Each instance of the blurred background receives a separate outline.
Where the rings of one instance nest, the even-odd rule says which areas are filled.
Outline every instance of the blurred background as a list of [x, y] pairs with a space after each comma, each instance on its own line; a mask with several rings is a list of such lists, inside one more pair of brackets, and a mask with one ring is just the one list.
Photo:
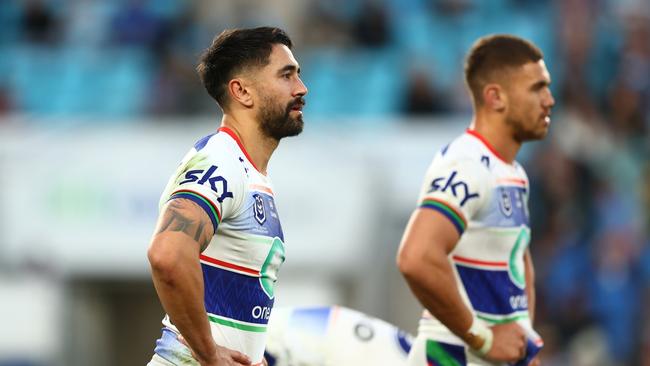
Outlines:
[[542, 49], [552, 76], [556, 102], [549, 138], [527, 145], [518, 156], [531, 178], [532, 251], [537, 273], [537, 327], [544, 338], [543, 365], [650, 365], [650, 253], [648, 208], [650, 204], [650, 3], [646, 0], [262, 0], [202, 1], [163, 0], [0, 0], [0, 317], [0, 366], [144, 365], [151, 357], [163, 313], [150, 280], [146, 251], [155, 222], [159, 195], [178, 162], [195, 141], [218, 128], [219, 109], [203, 90], [193, 69], [199, 54], [223, 28], [274, 25], [285, 28], [295, 41], [295, 52], [308, 88], [305, 134], [282, 142], [270, 164], [287, 243], [287, 260], [281, 272], [276, 305], [341, 304], [375, 315], [414, 333], [421, 310], [395, 268], [394, 257], [406, 222], [415, 205], [425, 170], [435, 152], [467, 127], [472, 110], [462, 82], [462, 57], [475, 39], [489, 33], [512, 33], [530, 39]]

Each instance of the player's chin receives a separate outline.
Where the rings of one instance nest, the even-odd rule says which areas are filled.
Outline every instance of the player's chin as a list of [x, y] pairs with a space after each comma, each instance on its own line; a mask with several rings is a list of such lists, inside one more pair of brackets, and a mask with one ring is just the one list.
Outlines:
[[525, 133], [521, 136], [520, 141], [532, 141], [544, 139], [547, 136], [548, 132], [548, 127], [542, 127], [544, 128], [539, 128], [534, 130], [530, 130]]
[[548, 134], [550, 125], [547, 121], [542, 120], [536, 127], [534, 130], [530, 131], [530, 138], [531, 140], [535, 140], [544, 139]]
[[284, 132], [283, 137], [289, 137], [296, 136], [303, 132], [304, 124], [302, 117], [302, 113], [298, 117], [294, 118], [289, 118], [288, 121], [287, 121], [289, 125], [287, 127]]
[[544, 139], [548, 134], [549, 130], [548, 126], [544, 126], [546, 127], [542, 127], [540, 130], [536, 131], [535, 135], [536, 139]]

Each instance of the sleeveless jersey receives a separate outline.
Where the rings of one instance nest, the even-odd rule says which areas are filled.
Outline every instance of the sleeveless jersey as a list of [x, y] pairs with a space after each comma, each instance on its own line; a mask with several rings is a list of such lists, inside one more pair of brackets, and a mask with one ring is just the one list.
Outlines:
[[[214, 340], [219, 345], [247, 354], [255, 364], [261, 362], [265, 348], [267, 323], [274, 303], [274, 288], [278, 271], [285, 258], [283, 234], [274, 200], [273, 190], [269, 178], [258, 171], [236, 135], [230, 129], [222, 127], [214, 134], [199, 140], [183, 159], [181, 164], [170, 180], [161, 198], [160, 206], [173, 199], [182, 198], [191, 200], [197, 204], [208, 214], [216, 231], [207, 248], [199, 255], [204, 281], [204, 301]], [[156, 353], [170, 362], [180, 365], [196, 365], [189, 352], [176, 338], [177, 330], [171, 322], [169, 316], [165, 316], [163, 337], [157, 341]]]
[[[485, 139], [473, 130], [467, 130], [437, 154], [427, 172], [420, 196], [419, 208], [437, 210], [449, 219], [460, 235], [459, 241], [449, 256], [461, 296], [478, 320], [490, 325], [516, 320], [525, 330], [532, 332], [525, 287], [524, 255], [530, 240], [529, 215], [528, 207], [529, 183], [525, 170], [516, 162], [510, 164], [502, 160]], [[426, 310], [419, 324], [418, 334], [430, 339], [451, 344], [464, 345], [462, 341]]]

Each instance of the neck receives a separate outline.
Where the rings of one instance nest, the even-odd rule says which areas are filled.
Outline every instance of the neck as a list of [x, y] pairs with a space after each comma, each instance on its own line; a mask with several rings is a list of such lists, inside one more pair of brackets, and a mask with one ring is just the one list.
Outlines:
[[240, 119], [226, 113], [223, 117], [221, 123], [221, 127], [225, 127], [230, 129], [236, 134], [252, 163], [261, 174], [266, 175], [268, 163], [272, 154], [278, 145], [279, 141], [263, 135], [258, 126], [257, 122], [253, 120], [247, 121]]
[[496, 152], [501, 159], [510, 164], [513, 163], [518, 152], [522, 144], [515, 139], [509, 127], [500, 115], [477, 112], [469, 128], [475, 131], [484, 138], [487, 142]]

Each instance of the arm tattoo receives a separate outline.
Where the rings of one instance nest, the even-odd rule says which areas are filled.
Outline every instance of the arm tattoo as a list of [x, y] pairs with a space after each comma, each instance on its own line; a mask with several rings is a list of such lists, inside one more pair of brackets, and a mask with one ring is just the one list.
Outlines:
[[195, 238], [194, 236], [195, 241], [199, 242], [199, 241], [201, 237], [201, 233], [202, 233], [205, 226], [205, 222], [201, 221], [203, 222], [199, 222], [199, 226], [196, 231]]
[[211, 239], [211, 234], [208, 223], [209, 219], [206, 215], [202, 213], [197, 216], [196, 211], [201, 209], [193, 202], [183, 199], [175, 199], [170, 201], [161, 218], [160, 225], [156, 235], [166, 231], [175, 232], [183, 232], [200, 244], [201, 253], [207, 246]]

